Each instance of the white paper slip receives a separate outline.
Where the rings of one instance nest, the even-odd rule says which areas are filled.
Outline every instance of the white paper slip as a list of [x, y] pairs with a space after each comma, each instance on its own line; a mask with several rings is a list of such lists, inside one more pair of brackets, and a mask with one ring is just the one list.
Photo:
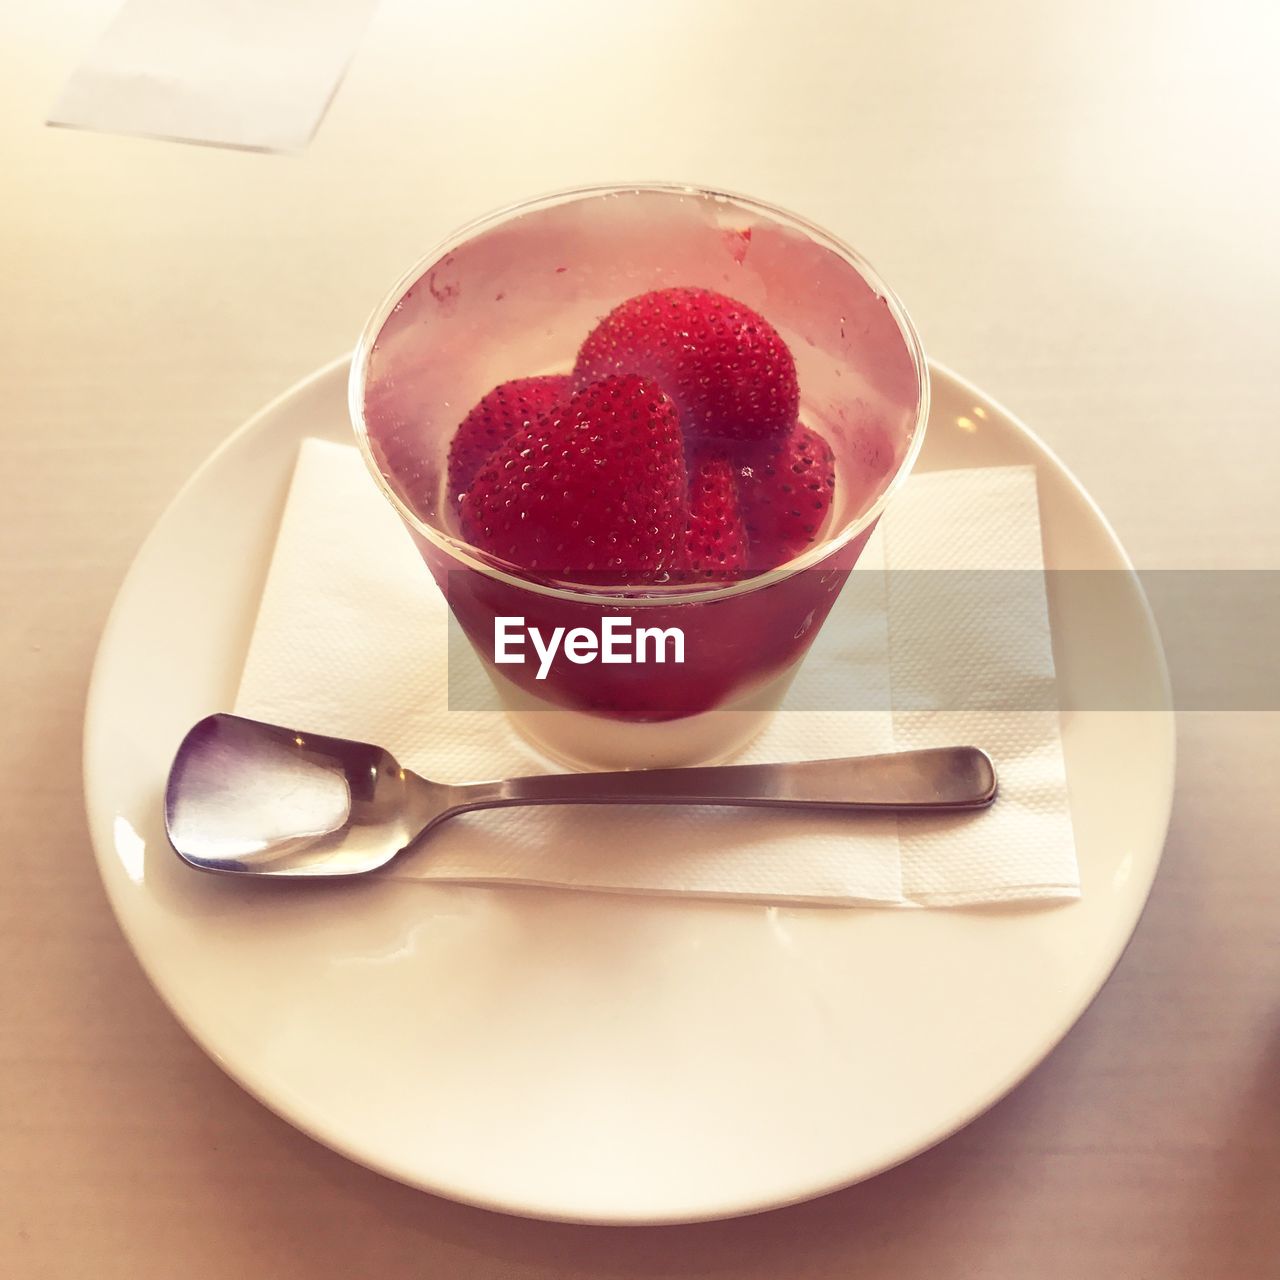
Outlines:
[[334, 94], [378, 0], [165, 0], [128, 0], [64, 87], [50, 115], [49, 123], [102, 131], [272, 151], [298, 151], [308, 143]]
[[[971, 742], [991, 751], [1001, 775], [1001, 797], [986, 813], [943, 816], [920, 828], [889, 816], [617, 806], [501, 810], [447, 822], [384, 873], [410, 879], [533, 884], [650, 894], [682, 894], [762, 901], [914, 906], [1070, 900], [1080, 892], [1056, 712], [997, 709], [897, 713], [890, 700], [919, 708], [926, 690], [933, 621], [894, 606], [895, 554], [909, 570], [921, 566], [917, 545], [939, 549], [928, 569], [985, 566], [994, 549], [1010, 547], [1018, 569], [1042, 563], [1034, 469], [1022, 467], [932, 474], [911, 479], [896, 500], [817, 639], [779, 715], [738, 761], [759, 762], [838, 757], [926, 745]], [[474, 671], [447, 673], [448, 609], [414, 546], [353, 448], [309, 440], [302, 445], [235, 706], [237, 713], [302, 729], [386, 745], [404, 765], [441, 782], [459, 782], [545, 771], [545, 764], [515, 735], [495, 701], [468, 695], [463, 711], [449, 705], [450, 683], [486, 680], [473, 655]], [[1053, 682], [1048, 628], [1019, 627], [1016, 653], [1010, 655], [1007, 628], [994, 622], [972, 627], [962, 659], [977, 682], [996, 680], [1005, 661]], [[949, 536], [951, 519], [962, 511], [966, 537]]]

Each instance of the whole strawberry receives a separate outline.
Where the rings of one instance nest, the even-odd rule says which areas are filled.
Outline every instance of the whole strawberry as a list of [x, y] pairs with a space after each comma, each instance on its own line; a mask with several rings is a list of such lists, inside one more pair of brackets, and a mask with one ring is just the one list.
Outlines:
[[606, 377], [572, 395], [562, 410], [519, 429], [481, 468], [459, 504], [462, 533], [472, 544], [516, 566], [543, 576], [598, 585], [654, 581], [680, 563], [687, 515], [687, 487], [680, 430], [675, 406], [654, 382], [634, 375]]
[[686, 533], [685, 556], [681, 566], [688, 576], [716, 580], [730, 580], [747, 568], [747, 540], [736, 491], [734, 467], [726, 457], [712, 453], [691, 471], [689, 486], [689, 521]]
[[450, 446], [448, 462], [448, 487], [451, 500], [456, 505], [485, 463], [516, 432], [543, 420], [564, 404], [570, 393], [570, 378], [564, 375], [517, 379], [500, 384], [484, 396], [461, 422]]
[[812, 430], [800, 424], [784, 441], [741, 451], [736, 458], [736, 483], [743, 519], [750, 545], [750, 561], [753, 569], [766, 569], [796, 556], [814, 541], [827, 517], [835, 485], [833, 452], [825, 440]]
[[676, 404], [685, 433], [692, 438], [709, 437], [741, 441], [762, 441], [786, 435], [796, 425], [799, 394], [794, 358], [783, 339], [762, 316], [736, 300], [703, 288], [681, 287], [654, 291], [633, 297], [612, 310], [587, 337], [580, 350], [574, 372], [575, 386], [582, 386], [608, 374], [631, 373], [652, 377]]

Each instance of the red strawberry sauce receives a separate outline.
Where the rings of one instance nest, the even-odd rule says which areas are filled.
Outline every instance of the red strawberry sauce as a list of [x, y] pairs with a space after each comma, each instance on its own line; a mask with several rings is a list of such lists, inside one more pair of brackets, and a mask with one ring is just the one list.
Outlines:
[[458, 621], [482, 657], [493, 654], [495, 616], [522, 616], [545, 634], [555, 627], [588, 627], [598, 633], [603, 616], [630, 617], [636, 626], [684, 629], [686, 657], [683, 665], [574, 665], [558, 661], [541, 681], [533, 664], [490, 667], [499, 677], [511, 680], [525, 691], [562, 707], [633, 721], [669, 720], [708, 711], [731, 699], [746, 699], [806, 653], [872, 530], [868, 529], [814, 566], [759, 589], [699, 602], [603, 605], [547, 596], [507, 584], [478, 571], [462, 568], [421, 537], [418, 544]]

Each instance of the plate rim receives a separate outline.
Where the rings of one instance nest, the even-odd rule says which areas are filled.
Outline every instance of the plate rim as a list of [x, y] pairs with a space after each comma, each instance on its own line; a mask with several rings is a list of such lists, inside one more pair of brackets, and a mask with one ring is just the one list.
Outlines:
[[1056, 1035], [1038, 1044], [1031, 1054], [982, 1094], [975, 1104], [894, 1158], [848, 1176], [732, 1206], [679, 1213], [599, 1214], [549, 1211], [545, 1206], [515, 1204], [509, 1199], [489, 1198], [449, 1186], [446, 1181], [428, 1181], [409, 1169], [374, 1160], [334, 1134], [321, 1131], [287, 1099], [265, 1096], [240, 1074], [167, 991], [161, 965], [139, 944], [126, 919], [122, 897], [107, 870], [118, 858], [114, 846], [103, 847], [96, 834], [92, 753], [100, 731], [108, 640], [127, 608], [130, 584], [158, 532], [212, 468], [283, 407], [351, 364], [350, 352], [326, 362], [280, 392], [225, 437], [199, 463], [157, 515], [130, 560], [101, 629], [86, 691], [81, 750], [82, 797], [94, 860], [113, 917], [148, 983], [187, 1035], [238, 1087], [296, 1130], [356, 1164], [424, 1192], [484, 1210], [548, 1221], [607, 1226], [673, 1225], [750, 1216], [832, 1194], [896, 1168], [947, 1140], [1003, 1100], [1044, 1062], [1074, 1028], [1113, 975], [1140, 924], [1163, 859], [1172, 817], [1177, 761], [1177, 731], [1167, 659], [1151, 607], [1128, 552], [1098, 504], [1056, 452], [998, 399], [938, 360], [927, 359], [931, 381], [949, 383], [977, 401], [993, 407], [1031, 446], [1048, 460], [1085, 507], [1122, 564], [1140, 611], [1144, 642], [1159, 679], [1163, 706], [1153, 710], [1167, 730], [1168, 766], [1157, 797], [1162, 815], [1148, 879], [1130, 903], [1119, 946], [1064, 1020]]

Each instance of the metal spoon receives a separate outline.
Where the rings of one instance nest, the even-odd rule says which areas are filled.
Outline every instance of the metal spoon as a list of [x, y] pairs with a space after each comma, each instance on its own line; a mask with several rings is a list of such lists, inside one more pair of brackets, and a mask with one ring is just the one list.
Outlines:
[[382, 748], [356, 741], [310, 734], [220, 713], [196, 723], [179, 748], [167, 782], [165, 814], [169, 842], [185, 861], [205, 871], [291, 877], [348, 876], [379, 869], [425, 832], [446, 819], [469, 811], [515, 805], [600, 803], [759, 806], [824, 809], [829, 811], [977, 809], [991, 804], [998, 788], [992, 760], [978, 747], [952, 747], [825, 761], [535, 776], [464, 785], [434, 783], [405, 770]]

